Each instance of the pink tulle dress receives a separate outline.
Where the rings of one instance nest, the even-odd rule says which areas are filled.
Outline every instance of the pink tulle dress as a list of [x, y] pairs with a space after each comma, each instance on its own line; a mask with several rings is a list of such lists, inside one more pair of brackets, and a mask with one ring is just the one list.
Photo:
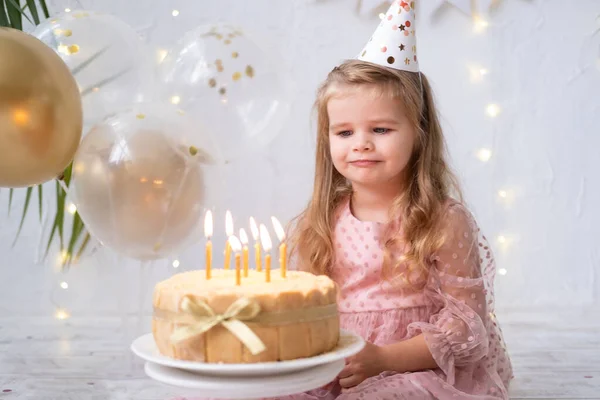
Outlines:
[[287, 400], [329, 400], [444, 399], [485, 400], [508, 399], [508, 386], [512, 376], [512, 367], [494, 311], [493, 281], [495, 273], [495, 264], [489, 247], [471, 215], [461, 204], [451, 203], [445, 214], [445, 242], [441, 249], [430, 257], [430, 272], [422, 289], [401, 291], [391, 286], [382, 277], [383, 250], [379, 239], [385, 226], [379, 223], [361, 221], [354, 217], [348, 201], [338, 210], [335, 231], [336, 260], [331, 277], [340, 287], [339, 308], [342, 327], [360, 335], [366, 340], [377, 345], [385, 345], [408, 339], [422, 333], [439, 368], [409, 373], [386, 372], [370, 378], [353, 388], [342, 391], [336, 381], [324, 388], [280, 398]]

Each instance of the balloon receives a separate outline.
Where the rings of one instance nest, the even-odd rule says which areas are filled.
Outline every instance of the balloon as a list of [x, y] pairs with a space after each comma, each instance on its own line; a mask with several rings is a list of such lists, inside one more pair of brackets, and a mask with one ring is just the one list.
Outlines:
[[57, 52], [73, 72], [82, 93], [85, 124], [92, 125], [102, 120], [105, 116], [124, 109], [134, 103], [144, 101], [144, 90], [153, 72], [148, 63], [144, 62], [144, 46], [138, 34], [133, 28], [111, 15], [90, 11], [76, 10], [53, 17], [37, 26], [33, 34]]
[[81, 138], [82, 124], [82, 105], [77, 85], [67, 66], [54, 52], [33, 36], [11, 28], [0, 28], [0, 187], [21, 187], [39, 184], [61, 175], [74, 156]]
[[78, 211], [91, 234], [104, 245], [123, 255], [141, 260], [151, 260], [167, 257], [182, 249], [201, 237], [200, 227], [205, 195], [203, 180], [203, 170], [205, 151], [200, 147], [190, 145], [186, 138], [193, 129], [186, 116], [169, 106], [139, 105], [130, 110], [115, 114], [96, 126], [85, 136], [75, 157], [70, 192]]
[[216, 146], [212, 153], [219, 162], [228, 162], [243, 154], [266, 146], [281, 130], [290, 108], [290, 80], [282, 70], [281, 60], [274, 59], [247, 33], [236, 27], [220, 24], [209, 26], [201, 26], [187, 33], [168, 53], [157, 69], [162, 88], [159, 92], [163, 101], [170, 101], [190, 114], [197, 117], [212, 129], [210, 133]]

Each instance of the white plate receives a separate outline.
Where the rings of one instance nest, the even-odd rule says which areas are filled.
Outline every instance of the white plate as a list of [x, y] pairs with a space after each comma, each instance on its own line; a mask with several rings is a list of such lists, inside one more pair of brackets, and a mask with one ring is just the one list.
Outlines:
[[131, 349], [136, 355], [145, 360], [162, 366], [176, 368], [188, 371], [199, 372], [206, 375], [221, 376], [260, 376], [289, 373], [344, 359], [358, 353], [364, 346], [364, 341], [359, 335], [341, 329], [338, 345], [331, 351], [317, 356], [286, 361], [239, 364], [213, 363], [195, 362], [175, 359], [162, 355], [158, 350], [152, 334], [146, 334], [136, 339], [131, 345]]
[[339, 360], [290, 374], [276, 375], [260, 377], [251, 376], [247, 377], [225, 377], [209, 376], [162, 366], [149, 362], [145, 363], [145, 372], [150, 378], [167, 385], [183, 389], [185, 393], [177, 393], [187, 396], [199, 396], [203, 398], [236, 399], [245, 399], [284, 396], [303, 392], [321, 387], [334, 380], [344, 367], [344, 360]]

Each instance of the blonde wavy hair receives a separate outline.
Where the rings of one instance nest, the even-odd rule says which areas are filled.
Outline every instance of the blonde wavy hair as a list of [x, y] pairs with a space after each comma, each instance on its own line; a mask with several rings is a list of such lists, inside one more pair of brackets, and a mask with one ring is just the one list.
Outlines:
[[[334, 167], [331, 157], [329, 143], [329, 121], [327, 106], [329, 100], [349, 87], [364, 86], [377, 89], [381, 94], [400, 99], [406, 113], [417, 133], [413, 154], [407, 167], [409, 180], [403, 193], [396, 198], [390, 210], [390, 221], [402, 220], [402, 234], [397, 224], [390, 223], [382, 239], [385, 253], [383, 269], [385, 278], [399, 283], [420, 284], [427, 275], [428, 258], [443, 244], [440, 226], [444, 205], [452, 197], [462, 200], [460, 188], [446, 161], [446, 146], [436, 111], [431, 87], [425, 75], [388, 68], [356, 60], [349, 60], [336, 67], [330, 72], [318, 91], [315, 107], [317, 114], [317, 147], [313, 194], [306, 209], [296, 219], [290, 237], [292, 254], [300, 269], [317, 274], [329, 275], [334, 259], [333, 233], [336, 211], [352, 193], [352, 188], [345, 178]], [[401, 260], [394, 260], [391, 254], [399, 249], [405, 249]]]

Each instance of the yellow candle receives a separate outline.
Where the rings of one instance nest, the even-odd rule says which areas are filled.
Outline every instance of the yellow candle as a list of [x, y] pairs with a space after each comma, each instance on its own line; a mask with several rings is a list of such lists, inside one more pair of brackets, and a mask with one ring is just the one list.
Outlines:
[[212, 254], [212, 243], [209, 239], [206, 244], [206, 278], [208, 281], [211, 277]]
[[265, 279], [267, 283], [271, 282], [271, 273], [270, 275], [271, 269], [271, 256], [270, 254], [266, 254], [265, 259]]
[[243, 271], [244, 277], [248, 277], [249, 257], [249, 253], [248, 246], [244, 245], [243, 248]]
[[286, 258], [286, 249], [287, 247], [285, 242], [283, 242], [282, 244], [281, 242], [279, 249], [280, 253], [280, 257], [279, 262], [280, 262], [281, 274], [282, 278], [286, 278], [287, 261]]
[[262, 271], [261, 258], [261, 248], [259, 240], [259, 236], [260, 234], [258, 226], [254, 218], [250, 216], [250, 225], [252, 236], [255, 242], [254, 248], [255, 250], [255, 268], [258, 272]]
[[224, 269], [228, 270], [230, 268], [231, 256], [231, 247], [229, 241], [226, 242], [225, 252], [225, 256]]
[[242, 244], [243, 266], [243, 271], [244, 277], [248, 277], [249, 252], [248, 247], [248, 237], [244, 229], [243, 228], [239, 230], [240, 240]]
[[240, 259], [240, 255], [241, 254], [237, 253], [235, 254], [235, 258], [236, 278], [236, 285], [239, 286], [241, 285], [241, 274]]
[[261, 252], [261, 247], [259, 242], [256, 242], [254, 246], [255, 250], [255, 257], [256, 269], [259, 273], [260, 272], [262, 271]]
[[280, 242], [279, 252], [280, 252], [279, 260], [281, 275], [284, 279], [286, 276], [286, 249], [287, 247], [285, 243], [285, 232], [282, 226], [279, 221], [275, 217], [271, 217], [272, 223], [276, 234]]
[[211, 240], [213, 229], [212, 212], [208, 209], [205, 216], [204, 227], [204, 233], [207, 240], [205, 252], [206, 264], [205, 269], [206, 267], [206, 278], [207, 280], [211, 278], [212, 254], [212, 244]]
[[240, 261], [241, 255], [240, 257], [241, 244], [239, 240], [234, 236], [230, 236], [228, 241], [231, 245], [231, 249], [235, 252], [235, 277], [237, 286], [241, 285], [241, 268]]
[[265, 252], [265, 276], [266, 282], [271, 282], [271, 258], [270, 251], [272, 247], [272, 243], [268, 232], [265, 226], [261, 224], [260, 227], [260, 237], [263, 248]]

